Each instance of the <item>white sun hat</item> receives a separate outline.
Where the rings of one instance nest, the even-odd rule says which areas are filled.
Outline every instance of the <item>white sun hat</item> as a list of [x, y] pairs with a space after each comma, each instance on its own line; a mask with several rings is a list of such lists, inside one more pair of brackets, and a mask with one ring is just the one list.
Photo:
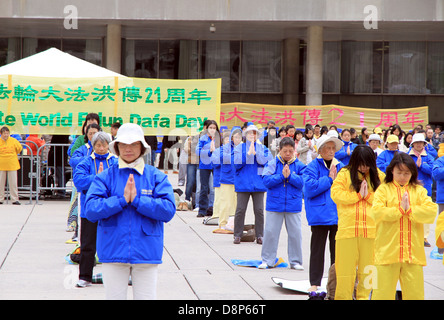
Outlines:
[[425, 139], [425, 138], [424, 134], [420, 133], [417, 133], [413, 135], [412, 140], [410, 146], [413, 146], [413, 143], [417, 142], [421, 142], [428, 143]]
[[125, 144], [131, 144], [135, 142], [140, 141], [145, 148], [145, 155], [149, 148], [146, 142], [144, 137], [144, 133], [142, 129], [139, 125], [132, 123], [124, 123], [118, 130], [117, 134], [116, 139], [112, 141], [109, 145], [109, 149], [112, 153], [117, 154], [115, 148], [115, 142], [121, 142]]
[[259, 130], [258, 129], [255, 125], [251, 124], [252, 125], [248, 125], [248, 126], [244, 132], [243, 135], [246, 136], [246, 134], [250, 131], [255, 131], [257, 134]]
[[320, 148], [324, 145], [329, 142], [335, 142], [336, 152], [340, 150], [342, 148], [343, 144], [343, 142], [336, 137], [333, 136], [323, 135], [317, 140], [316, 147], [316, 148], [319, 154], [319, 152]]
[[373, 133], [375, 134], [371, 134], [368, 139], [368, 141], [373, 141], [373, 140], [377, 141], [382, 142], [382, 140], [379, 134]]

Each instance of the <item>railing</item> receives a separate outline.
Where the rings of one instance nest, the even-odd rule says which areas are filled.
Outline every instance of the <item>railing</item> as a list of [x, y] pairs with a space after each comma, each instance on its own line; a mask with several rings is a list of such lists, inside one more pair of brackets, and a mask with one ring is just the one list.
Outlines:
[[[67, 152], [70, 144], [45, 144], [39, 147], [32, 141], [25, 140], [20, 142], [23, 147], [23, 151], [18, 156], [20, 164], [20, 168], [17, 173], [18, 175], [17, 181], [19, 198], [29, 198], [28, 204], [32, 204], [33, 198], [38, 205], [39, 203], [39, 198], [45, 191], [58, 191], [63, 194], [67, 192], [72, 192], [73, 186], [72, 181], [73, 171], [71, 167], [68, 163], [69, 158]], [[143, 157], [146, 164], [151, 164], [151, 148], [149, 148], [147, 154]], [[8, 183], [5, 189], [5, 199], [7, 203], [10, 196]], [[28, 144], [33, 145], [37, 151], [35, 155], [33, 150]]]

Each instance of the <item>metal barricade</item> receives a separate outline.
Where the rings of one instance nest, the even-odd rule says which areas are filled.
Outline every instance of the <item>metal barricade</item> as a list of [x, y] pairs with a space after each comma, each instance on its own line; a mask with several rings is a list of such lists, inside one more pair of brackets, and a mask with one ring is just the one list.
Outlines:
[[[38, 148], [38, 159], [39, 159], [37, 167], [37, 194], [41, 196], [43, 191], [58, 191], [63, 197], [66, 192], [72, 192], [72, 185], [67, 182], [72, 182], [72, 169], [68, 163], [68, 156], [67, 152], [70, 144], [46, 144]], [[46, 160], [42, 156], [47, 154]]]
[[36, 151], [38, 147], [36, 143], [32, 141], [25, 140], [20, 142], [23, 148], [21, 154], [17, 157], [19, 158], [20, 168], [17, 173], [17, 182], [19, 197], [23, 197], [28, 196], [29, 200], [28, 204], [32, 204], [32, 198], [35, 197], [38, 201], [38, 195], [36, 187], [37, 178], [38, 156], [34, 154], [33, 149], [29, 144], [32, 144], [35, 148]]

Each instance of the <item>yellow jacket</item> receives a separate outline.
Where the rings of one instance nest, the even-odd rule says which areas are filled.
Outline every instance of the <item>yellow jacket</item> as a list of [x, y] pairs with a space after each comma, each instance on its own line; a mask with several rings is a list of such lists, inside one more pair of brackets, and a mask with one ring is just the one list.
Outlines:
[[22, 150], [22, 145], [14, 138], [10, 137], [5, 141], [0, 138], [0, 171], [15, 171], [20, 169], [20, 164], [18, 160], [18, 155]]
[[[432, 224], [435, 219], [438, 206], [427, 194], [427, 190], [421, 186], [410, 186], [412, 185], [401, 186], [394, 181], [387, 184], [383, 183], [376, 191], [374, 196], [372, 213], [374, 217], [376, 225], [375, 252], [375, 265], [379, 265], [397, 263], [411, 263], [426, 266], [426, 258], [424, 248], [424, 229], [423, 224]], [[410, 202], [410, 207], [406, 212], [402, 209], [400, 204], [403, 195], [407, 190]]]
[[[436, 224], [435, 235], [436, 240], [436, 244], [438, 248], [444, 248], [444, 211], [439, 214]], [[444, 264], [444, 259], [443, 262]]]
[[[370, 238], [375, 238], [375, 224], [373, 218], [370, 214], [374, 196], [374, 191], [371, 185], [369, 175], [366, 176], [366, 180], [368, 184], [368, 195], [364, 198], [355, 190], [351, 188], [352, 184], [351, 180], [350, 171], [346, 168], [342, 168], [339, 172], [331, 187], [331, 198], [337, 204], [338, 218], [338, 229], [336, 235], [336, 239], [340, 239], [357, 237]], [[378, 169], [378, 174], [382, 184], [386, 175]], [[360, 179], [362, 180], [363, 178], [362, 174], [358, 173]]]
[[439, 144], [438, 157], [444, 156], [444, 143], [440, 143], [442, 144]]

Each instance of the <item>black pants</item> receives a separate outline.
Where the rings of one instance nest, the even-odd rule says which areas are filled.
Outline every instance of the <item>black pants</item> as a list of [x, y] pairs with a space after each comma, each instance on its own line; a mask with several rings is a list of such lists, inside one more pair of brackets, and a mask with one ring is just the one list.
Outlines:
[[93, 223], [85, 218], [81, 218], [80, 235], [80, 251], [79, 274], [79, 279], [87, 281], [92, 282], [93, 270], [94, 265], [95, 261], [96, 248], [97, 228], [97, 222]]
[[310, 248], [310, 255], [309, 276], [310, 284], [313, 285], [320, 286], [323, 275], [324, 269], [324, 264], [325, 248], [327, 237], [329, 238], [330, 261], [330, 265], [335, 264], [335, 237], [337, 230], [337, 225], [319, 225], [315, 226], [311, 226], [311, 232], [312, 232]]
[[245, 217], [248, 204], [251, 195], [253, 203], [253, 209], [255, 217], [255, 234], [256, 238], [263, 237], [264, 223], [264, 192], [237, 192], [237, 203], [234, 220], [234, 237], [242, 237], [244, 229]]

